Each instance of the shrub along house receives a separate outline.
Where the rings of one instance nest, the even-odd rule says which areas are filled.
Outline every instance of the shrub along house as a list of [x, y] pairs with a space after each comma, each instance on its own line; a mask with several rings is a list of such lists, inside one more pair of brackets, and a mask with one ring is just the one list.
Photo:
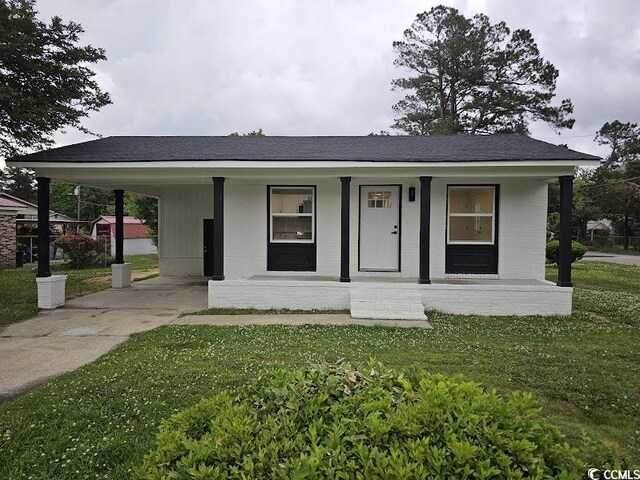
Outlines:
[[[114, 189], [116, 201], [116, 261], [113, 285], [128, 286], [128, 270], [122, 259], [123, 191], [131, 191], [159, 198], [159, 241], [160, 274], [164, 276], [208, 276], [209, 307], [239, 307], [309, 309], [314, 308], [351, 309], [352, 316], [360, 318], [424, 318], [424, 308], [457, 313], [488, 314], [570, 314], [572, 297], [570, 251], [572, 188], [574, 169], [579, 165], [596, 166], [599, 158], [518, 135], [454, 136], [282, 137], [110, 137], [10, 159], [7, 164], [35, 169], [38, 177], [39, 207], [48, 210], [49, 179]], [[558, 283], [545, 282], [545, 243], [548, 182], [561, 179], [561, 254]], [[39, 280], [43, 286], [53, 282], [45, 259], [39, 266]]]

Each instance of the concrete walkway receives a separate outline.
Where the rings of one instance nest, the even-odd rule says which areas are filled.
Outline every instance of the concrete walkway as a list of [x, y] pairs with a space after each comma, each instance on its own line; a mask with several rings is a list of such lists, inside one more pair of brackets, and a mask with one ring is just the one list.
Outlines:
[[135, 283], [131, 288], [119, 290], [108, 290], [71, 300], [64, 308], [42, 312], [33, 318], [0, 329], [0, 402], [32, 388], [59, 374], [73, 370], [96, 359], [117, 345], [127, 340], [130, 334], [148, 330], [167, 324], [186, 325], [200, 324], [221, 326], [240, 325], [268, 325], [277, 324], [290, 325], [313, 324], [347, 325], [351, 324], [430, 328], [428, 322], [384, 320], [355, 320], [346, 315], [233, 315], [179, 316], [185, 313], [207, 309], [207, 288], [206, 279], [166, 278], [159, 277]]
[[597, 261], [615, 263], [620, 264], [640, 266], [640, 255], [624, 255], [612, 253], [601, 252], [593, 251], [589, 251], [583, 258], [584, 261]]

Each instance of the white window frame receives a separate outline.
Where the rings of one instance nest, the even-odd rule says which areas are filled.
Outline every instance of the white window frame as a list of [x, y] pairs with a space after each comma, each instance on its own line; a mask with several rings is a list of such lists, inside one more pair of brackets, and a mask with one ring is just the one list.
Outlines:
[[[456, 185], [454, 186], [447, 186], [447, 245], [495, 245], [496, 231], [496, 222], [495, 218], [496, 202], [496, 185]], [[493, 193], [492, 200], [492, 213], [451, 213], [450, 190], [471, 190], [473, 189], [491, 189]], [[450, 224], [451, 217], [490, 217], [492, 220], [492, 234], [491, 241], [468, 240], [464, 241], [457, 240], [453, 242], [450, 238], [451, 231]]]
[[[316, 186], [308, 185], [299, 185], [281, 186], [275, 185], [269, 187], [269, 207], [270, 237], [269, 239], [270, 243], [297, 243], [306, 244], [315, 242], [315, 231], [316, 227], [315, 223], [316, 205]], [[273, 213], [273, 193], [274, 189], [281, 190], [293, 190], [310, 189], [312, 194], [311, 195], [311, 213]], [[273, 217], [311, 217], [311, 239], [274, 239]]]

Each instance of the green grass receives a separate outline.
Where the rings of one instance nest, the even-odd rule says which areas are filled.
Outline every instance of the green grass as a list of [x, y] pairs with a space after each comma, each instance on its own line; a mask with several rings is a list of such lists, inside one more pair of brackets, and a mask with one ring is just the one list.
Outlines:
[[[604, 262], [580, 261], [572, 265], [572, 280], [575, 286], [581, 289], [591, 289], [600, 290], [608, 292], [622, 292], [634, 294], [640, 294], [640, 267], [630, 266]], [[555, 282], [557, 279], [557, 267], [547, 266], [547, 280]], [[581, 308], [580, 303], [575, 306]]]
[[249, 326], [245, 327], [167, 326], [133, 336], [131, 340], [90, 364], [58, 378], [32, 392], [0, 406], [0, 478], [127, 478], [153, 444], [158, 424], [164, 418], [224, 388], [233, 388], [274, 367], [301, 365], [321, 360], [334, 361], [342, 357], [354, 362], [365, 362], [372, 356], [392, 367], [420, 366], [434, 373], [461, 374], [505, 394], [514, 389], [532, 391], [550, 417], [575, 443], [583, 431], [601, 441], [611, 442], [616, 450], [629, 458], [631, 466], [640, 467], [640, 267], [585, 262], [575, 265], [575, 313], [570, 317], [466, 317], [429, 312], [433, 330], [351, 326]]
[[[18, 269], [0, 270], [0, 326], [6, 325], [29, 318], [38, 313], [35, 274], [37, 268], [35, 264], [28, 264]], [[111, 268], [70, 269], [59, 263], [53, 263], [51, 273], [67, 275], [66, 288], [66, 295], [67, 299], [73, 298], [106, 289], [110, 287]], [[132, 270], [150, 270], [158, 267], [158, 255], [132, 255], [125, 257], [125, 261], [132, 263]]]

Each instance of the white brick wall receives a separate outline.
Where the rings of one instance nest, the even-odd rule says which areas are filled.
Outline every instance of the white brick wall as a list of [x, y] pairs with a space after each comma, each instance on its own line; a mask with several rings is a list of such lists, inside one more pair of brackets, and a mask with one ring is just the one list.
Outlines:
[[446, 214], [446, 192], [448, 184], [500, 184], [499, 199], [498, 256], [498, 279], [532, 279], [543, 280], [545, 271], [546, 216], [547, 210], [547, 184], [539, 179], [522, 179], [488, 178], [478, 179], [434, 178], [432, 182], [431, 238], [431, 277], [436, 279], [445, 278]]
[[558, 287], [552, 284], [544, 286], [496, 285], [451, 285], [434, 284], [426, 286], [423, 297], [423, 301], [426, 308], [454, 314], [477, 315], [570, 315], [572, 304], [572, 288]]
[[376, 287], [382, 289], [397, 290], [399, 295], [415, 292], [421, 293], [424, 306], [428, 310], [432, 309], [455, 314], [495, 315], [571, 315], [572, 289], [549, 285], [452, 285], [438, 284], [424, 285], [399, 283], [386, 285], [377, 283], [359, 282], [346, 283], [323, 281], [259, 280], [226, 280], [221, 282], [209, 281], [208, 296], [208, 308], [245, 308], [268, 309], [274, 308], [303, 309], [348, 309], [350, 305], [351, 290]]
[[348, 309], [350, 304], [349, 284], [337, 282], [268, 280], [268, 281], [226, 280], [221, 282], [217, 281], [209, 281], [208, 294], [208, 302], [209, 308], [245, 308], [268, 309], [299, 309], [303, 310], [316, 309]]
[[[351, 191], [350, 268], [352, 276], [400, 277], [417, 277], [419, 270], [419, 179], [394, 177], [366, 179], [353, 177]], [[270, 178], [240, 181], [229, 178], [225, 183], [225, 275], [227, 279], [239, 279], [266, 274], [267, 232], [267, 184], [317, 184], [317, 271], [311, 275], [338, 277], [340, 266], [340, 181], [337, 177], [329, 179], [284, 179]], [[432, 279], [445, 278], [446, 184], [500, 184], [499, 247], [499, 279], [544, 279], [544, 248], [545, 242], [547, 185], [539, 179], [434, 177], [432, 185], [431, 239], [430, 259]], [[160, 201], [160, 266], [162, 275], [202, 275], [202, 222], [204, 218], [212, 218], [213, 206], [212, 185], [190, 185], [163, 188]], [[402, 184], [401, 273], [358, 272], [358, 247], [359, 185]], [[408, 202], [408, 187], [416, 187], [416, 202]]]

